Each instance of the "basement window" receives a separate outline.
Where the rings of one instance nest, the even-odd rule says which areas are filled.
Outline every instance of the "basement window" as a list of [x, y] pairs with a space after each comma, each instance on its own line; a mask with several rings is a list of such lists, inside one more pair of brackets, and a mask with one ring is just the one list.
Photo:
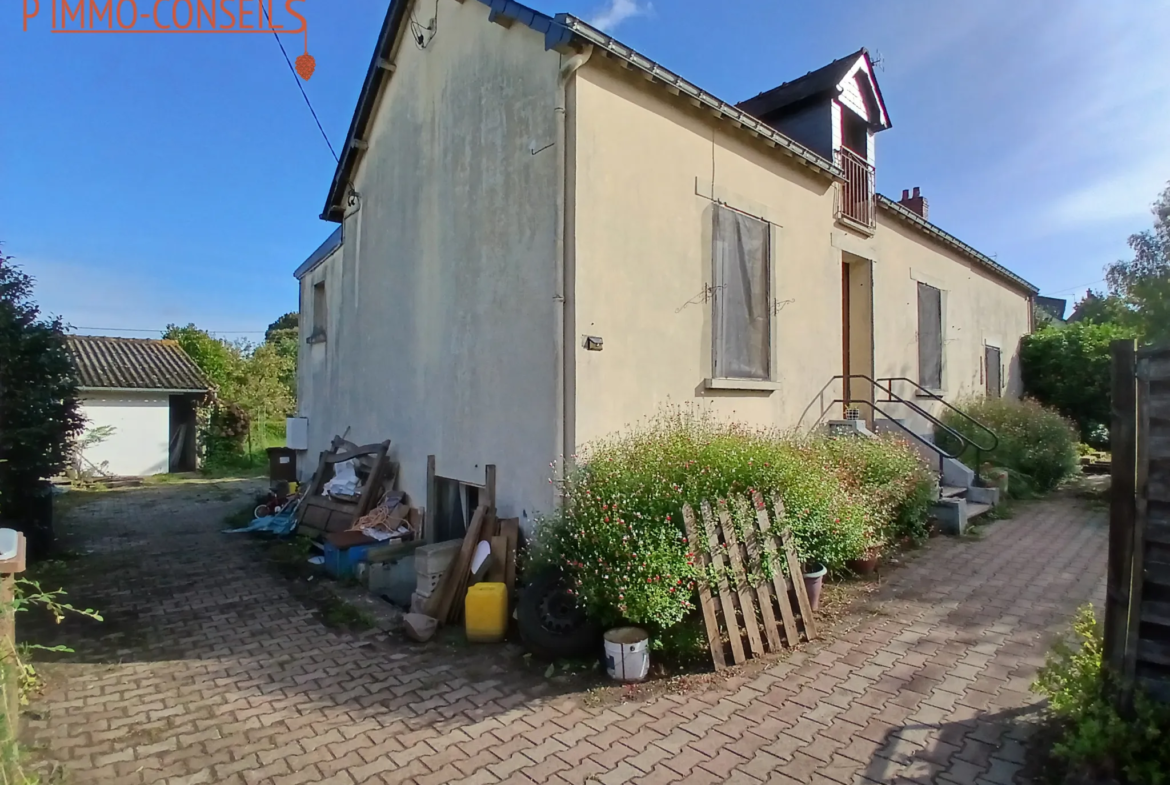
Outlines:
[[943, 361], [942, 317], [942, 291], [919, 281], [918, 286], [918, 342], [919, 364], [919, 385], [932, 391], [942, 391]]
[[770, 224], [716, 203], [714, 210], [713, 245], [714, 279], [713, 308], [713, 374], [716, 379], [742, 379], [764, 381], [771, 379], [771, 322], [769, 282], [771, 278]]

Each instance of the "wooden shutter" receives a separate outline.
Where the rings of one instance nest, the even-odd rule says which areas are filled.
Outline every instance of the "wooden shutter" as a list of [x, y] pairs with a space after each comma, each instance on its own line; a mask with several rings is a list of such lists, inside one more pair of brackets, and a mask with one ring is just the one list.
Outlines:
[[985, 349], [985, 366], [986, 394], [990, 397], [999, 398], [1002, 394], [1002, 377], [1001, 350], [997, 347], [987, 345]]
[[718, 378], [770, 379], [770, 335], [769, 248], [770, 226], [765, 222], [716, 204], [714, 210], [713, 253], [715, 285], [713, 323], [713, 375]]
[[919, 359], [919, 383], [924, 387], [931, 390], [942, 390], [942, 313], [941, 290], [920, 282], [918, 286], [918, 337]]

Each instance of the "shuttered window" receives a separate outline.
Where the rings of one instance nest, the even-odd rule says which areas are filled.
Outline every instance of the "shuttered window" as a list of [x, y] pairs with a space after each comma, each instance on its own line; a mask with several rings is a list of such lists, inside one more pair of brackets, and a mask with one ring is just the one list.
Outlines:
[[1000, 398], [1002, 394], [1002, 379], [1001, 350], [997, 347], [987, 345], [985, 349], [985, 369], [986, 393], [988, 397]]
[[714, 208], [713, 249], [714, 272], [713, 319], [713, 373], [716, 378], [771, 379], [770, 370], [770, 225], [764, 222], [717, 204]]
[[918, 286], [918, 338], [919, 360], [919, 384], [930, 390], [942, 390], [943, 345], [942, 336], [942, 294], [939, 289], [920, 282]]

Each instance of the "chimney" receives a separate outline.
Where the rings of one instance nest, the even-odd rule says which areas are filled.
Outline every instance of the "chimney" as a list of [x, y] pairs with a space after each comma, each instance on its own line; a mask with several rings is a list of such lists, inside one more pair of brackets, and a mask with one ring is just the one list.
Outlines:
[[902, 193], [902, 198], [898, 203], [925, 219], [928, 219], [928, 203], [925, 197], [921, 195], [919, 187], [914, 187], [912, 196], [909, 190], [904, 189]]

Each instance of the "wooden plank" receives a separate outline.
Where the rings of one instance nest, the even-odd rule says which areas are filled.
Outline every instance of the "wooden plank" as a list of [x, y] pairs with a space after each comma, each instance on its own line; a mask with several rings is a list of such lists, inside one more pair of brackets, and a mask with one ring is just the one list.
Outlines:
[[502, 535], [496, 535], [491, 538], [491, 563], [488, 570], [486, 580], [492, 583], [505, 583], [508, 550], [507, 537]]
[[726, 550], [737, 585], [736, 590], [749, 642], [754, 656], [759, 657], [766, 653], [761, 639], [754, 602], [755, 596], [747, 581], [740, 550], [740, 546], [727, 504], [721, 503], [719, 518], [726, 545]]
[[754, 572], [760, 576], [760, 583], [752, 588], [760, 611], [762, 624], [769, 651], [776, 653], [782, 650], [783, 646], [773, 608], [771, 587], [765, 576], [762, 563], [760, 542], [763, 538], [758, 529], [757, 516], [752, 516], [752, 508], [746, 500], [741, 500], [745, 524], [744, 542], [740, 543], [744, 550], [746, 568], [749, 574]]
[[486, 513], [486, 508], [479, 506], [475, 511], [460, 549], [444, 574], [425, 608], [427, 614], [441, 622], [447, 619], [450, 614], [460, 582], [465, 583], [472, 556], [479, 539], [479, 531]]
[[815, 622], [803, 578], [803, 571], [798, 557], [790, 528], [785, 528], [781, 536], [792, 582], [801, 614], [806, 637], [810, 641], [817, 637]]
[[[756, 511], [756, 519], [764, 554], [772, 566], [772, 576], [771, 583], [780, 612], [788, 647], [795, 647], [799, 642], [798, 632], [788, 596], [787, 589], [780, 563], [777, 557], [778, 552], [764, 500], [760, 493], [756, 492], [752, 498]], [[775, 503], [778, 524], [783, 525], [784, 507], [778, 498]]]
[[[1137, 674], [1137, 659], [1142, 655], [1139, 642], [1141, 605], [1143, 592], [1144, 574], [1143, 566], [1145, 551], [1144, 540], [1145, 524], [1147, 517], [1147, 484], [1150, 449], [1148, 411], [1149, 383], [1139, 363], [1136, 392], [1137, 417], [1134, 510], [1134, 521], [1132, 537], [1132, 556], [1130, 570], [1129, 603], [1127, 618], [1124, 657], [1121, 674], [1121, 709], [1127, 712], [1132, 704], [1132, 696]], [[1170, 654], [1165, 664], [1170, 665]]]
[[700, 601], [709, 647], [714, 665], [719, 670], [727, 667], [722, 640], [722, 636], [719, 627], [715, 600], [707, 583], [706, 567], [710, 564], [710, 556], [699, 547], [701, 541], [693, 510], [689, 504], [683, 506], [683, 519], [690, 549], [700, 563], [700, 576], [697, 582]]
[[1114, 673], [1120, 674], [1123, 669], [1130, 597], [1129, 593], [1133, 548], [1133, 528], [1135, 511], [1137, 415], [1136, 400], [1136, 348], [1133, 339], [1111, 343], [1112, 366], [1111, 477], [1110, 514], [1103, 661]]
[[480, 503], [488, 507], [487, 519], [485, 523], [485, 540], [500, 533], [497, 515], [496, 474], [496, 465], [488, 463], [485, 467], [485, 494]]
[[1139, 639], [1136, 649], [1137, 659], [1143, 662], [1164, 666], [1170, 666], [1170, 643]]
[[434, 455], [428, 455], [426, 465], [426, 505], [427, 515], [424, 521], [425, 539], [428, 544], [432, 544], [436, 535], [437, 528], [433, 519], [433, 511], [437, 510], [436, 459]]
[[321, 451], [319, 458], [318, 467], [311, 480], [307, 492], [302, 496], [303, 501], [298, 507], [296, 514], [296, 522], [299, 527], [306, 514], [307, 508], [307, 502], [311, 499], [317, 498], [323, 484], [323, 480], [326, 464], [326, 457], [329, 451]]
[[317, 496], [303, 499], [302, 506], [309, 508], [318, 508], [332, 512], [336, 512], [349, 516], [353, 516], [357, 507], [357, 503], [341, 501], [323, 496]]
[[500, 521], [501, 534], [507, 539], [507, 549], [504, 581], [507, 587], [509, 598], [514, 588], [516, 576], [516, 561], [519, 538], [519, 518], [513, 517]]
[[701, 508], [701, 513], [712, 562], [712, 567], [719, 573], [718, 590], [719, 600], [722, 609], [735, 663], [742, 664], [746, 659], [734, 604], [724, 568], [723, 548], [720, 544], [709, 502], [703, 501]]
[[1170, 626], [1170, 602], [1163, 602], [1146, 600], [1142, 604], [1142, 622], [1145, 623], [1166, 626]]

